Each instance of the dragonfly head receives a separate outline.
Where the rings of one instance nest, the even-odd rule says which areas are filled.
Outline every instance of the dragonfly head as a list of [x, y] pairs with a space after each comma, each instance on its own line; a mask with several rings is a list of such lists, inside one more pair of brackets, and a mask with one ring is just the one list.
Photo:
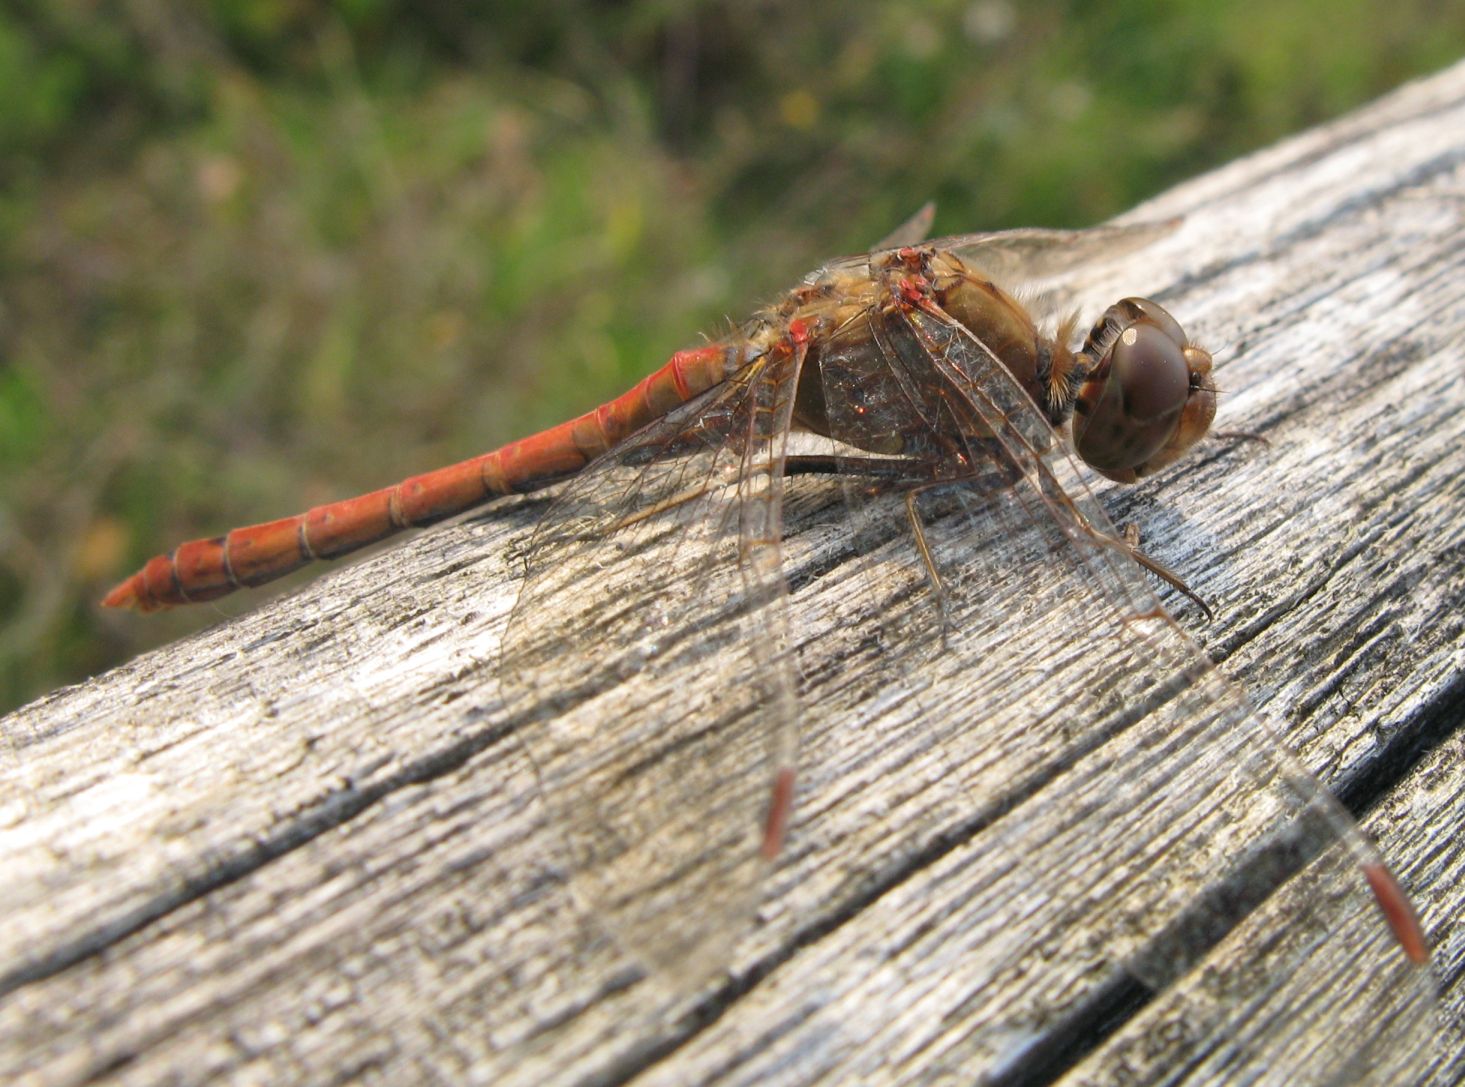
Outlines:
[[1173, 462], [1206, 434], [1216, 411], [1216, 390], [1211, 377], [1211, 355], [1189, 341], [1172, 315], [1150, 300], [1129, 297], [1110, 307], [1091, 332], [1081, 352], [1089, 368], [1074, 405], [1073, 432], [1075, 449], [1084, 460], [1102, 474], [1118, 482], [1131, 483]]

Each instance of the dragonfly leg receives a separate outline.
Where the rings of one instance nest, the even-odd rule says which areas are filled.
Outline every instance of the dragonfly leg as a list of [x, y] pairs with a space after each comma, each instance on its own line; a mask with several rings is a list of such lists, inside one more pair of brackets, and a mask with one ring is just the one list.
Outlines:
[[1075, 512], [1079, 529], [1093, 541], [1127, 556], [1187, 597], [1200, 608], [1207, 621], [1214, 620], [1214, 613], [1204, 599], [1197, 593], [1177, 574], [1162, 563], [1143, 552], [1139, 547], [1140, 535], [1138, 527], [1134, 524], [1126, 525], [1116, 537], [1095, 528], [1084, 518]]
[[906, 485], [905, 503], [915, 542], [935, 599], [940, 620], [944, 647], [949, 626], [946, 603], [946, 590], [935, 564], [916, 504], [920, 492], [949, 484], [954, 480], [936, 478], [931, 466], [911, 458], [866, 456], [801, 455], [785, 458], [785, 476], [812, 474], [864, 477]]
[[946, 590], [934, 561], [916, 504], [917, 498], [922, 491], [942, 484], [928, 484], [913, 488], [905, 493], [905, 503], [915, 542], [932, 589], [941, 628], [942, 646], [946, 648], [948, 631], [950, 626], [946, 604]]
[[[905, 478], [913, 462], [899, 458], [847, 458], [830, 455], [798, 455], [785, 458], [784, 473], [786, 477], [809, 474], [832, 475], [866, 474], [884, 478]], [[704, 485], [695, 485], [624, 517], [613, 526], [615, 532], [702, 497], [709, 489]], [[767, 466], [766, 461], [758, 466], [760, 470], [766, 470]], [[867, 464], [871, 465], [868, 470], [856, 466]]]
[[785, 459], [784, 474], [788, 477], [803, 475], [832, 475], [861, 477], [907, 484], [933, 481], [933, 473], [930, 467], [915, 459], [902, 457], [852, 456], [824, 454], [790, 455]]

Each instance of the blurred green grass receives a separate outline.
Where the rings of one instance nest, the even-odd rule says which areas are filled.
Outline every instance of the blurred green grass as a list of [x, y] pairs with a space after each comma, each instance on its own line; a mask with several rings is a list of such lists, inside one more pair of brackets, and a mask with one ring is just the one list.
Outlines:
[[837, 7], [768, 2], [460, 5], [357, 0], [333, 8], [286, 3], [51, 0], [0, 9], [0, 711], [252, 604], [248, 597], [149, 619], [101, 613], [95, 602], [111, 583], [177, 541], [288, 513], [476, 453], [592, 405], [786, 286], [825, 257], [862, 248], [930, 197], [940, 204], [937, 231], [1097, 222], [1180, 179], [1334, 115], [1465, 54], [1465, 13], [1457, 3], [1292, 0], [1267, 3], [849, 2]]

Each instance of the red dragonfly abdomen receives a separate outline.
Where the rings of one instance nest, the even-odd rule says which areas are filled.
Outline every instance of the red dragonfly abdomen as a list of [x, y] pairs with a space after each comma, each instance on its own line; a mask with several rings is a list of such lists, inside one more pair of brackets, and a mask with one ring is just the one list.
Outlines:
[[729, 377], [747, 361], [741, 344], [730, 340], [680, 352], [629, 391], [583, 415], [474, 458], [403, 480], [391, 487], [317, 507], [289, 518], [233, 529], [227, 535], [184, 542], [170, 554], [156, 556], [115, 588], [101, 602], [108, 607], [131, 607], [143, 612], [214, 599], [240, 588], [261, 585], [318, 559], [335, 558], [384, 539], [403, 529], [427, 525], [503, 495], [531, 490], [572, 474], [640, 428]]

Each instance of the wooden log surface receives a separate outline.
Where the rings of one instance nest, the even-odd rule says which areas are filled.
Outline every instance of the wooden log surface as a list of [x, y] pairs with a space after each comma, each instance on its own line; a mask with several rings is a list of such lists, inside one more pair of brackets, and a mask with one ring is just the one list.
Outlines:
[[[519, 741], [541, 678], [499, 682], [498, 655], [543, 497], [506, 503], [437, 528], [206, 632], [34, 703], [0, 722], [0, 1073], [18, 1082], [858, 1082], [1221, 1082], [1274, 1045], [1296, 1063], [1277, 1082], [1307, 1082], [1332, 1052], [1352, 1053], [1373, 1012], [1421, 1017], [1378, 1062], [1384, 1073], [1459, 1082], [1465, 1070], [1461, 1015], [1465, 661], [1465, 64], [1337, 121], [1178, 187], [1133, 214], [1140, 220], [1185, 215], [1178, 231], [1069, 286], [1086, 315], [1118, 293], [1154, 292], [1218, 358], [1222, 429], [1263, 434], [1269, 443], [1219, 442], [1135, 491], [1103, 490], [1103, 504], [1216, 608], [1211, 624], [1168, 596], [1207, 653], [1363, 823], [1413, 894], [1435, 949], [1432, 986], [1388, 965], [1375, 977], [1353, 929], [1319, 935], [1304, 919], [1334, 883], [1292, 879], [1204, 949], [1199, 966], [1177, 977], [1144, 968], [1144, 948], [1110, 952], [1130, 887], [1099, 903], [1065, 901], [1070, 845], [1014, 858], [1013, 841], [1037, 848], [1043, 796], [1010, 798], [976, 822], [1012, 769], [964, 708], [1023, 686], [943, 673], [914, 699], [893, 698], [883, 683], [904, 650], [876, 637], [889, 659], [865, 657], [843, 593], [862, 593], [878, 562], [840, 562], [815, 503], [789, 503], [792, 609], [804, 694], [800, 801], [787, 849], [723, 969], [687, 988], [639, 968], [578, 899], [533, 760]], [[1047, 628], [1021, 601], [1043, 574], [1019, 567], [996, 612], [1054, 648], [1021, 698], [1040, 704], [1082, 632]], [[653, 704], [638, 715], [601, 714], [604, 728], [651, 736], [678, 707]], [[1031, 711], [1041, 758], [1057, 713]], [[923, 721], [945, 722], [939, 753], [918, 741]], [[1103, 748], [1063, 766], [1081, 793], [1087, 770]], [[743, 661], [708, 632], [712, 668]], [[1224, 894], [1181, 879], [1176, 894]]]

